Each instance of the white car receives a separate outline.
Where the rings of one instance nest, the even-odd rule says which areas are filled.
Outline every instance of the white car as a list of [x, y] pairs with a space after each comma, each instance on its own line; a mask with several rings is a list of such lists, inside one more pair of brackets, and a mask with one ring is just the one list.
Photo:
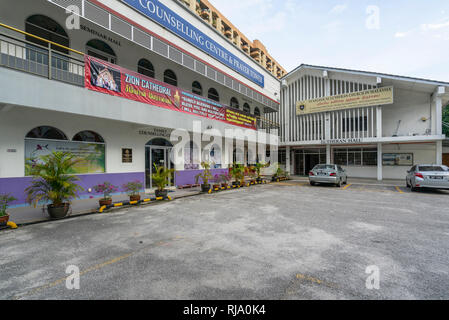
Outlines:
[[419, 165], [416, 165], [410, 169], [407, 173], [406, 182], [407, 187], [412, 189], [412, 191], [416, 191], [421, 188], [445, 189], [449, 189], [449, 169], [447, 166], [439, 165], [428, 165], [423, 164]]
[[338, 187], [342, 187], [342, 184], [347, 184], [347, 175], [346, 171], [337, 165], [329, 164], [321, 164], [315, 166], [309, 173], [309, 180], [311, 185], [313, 186], [320, 183], [327, 184], [334, 184]]

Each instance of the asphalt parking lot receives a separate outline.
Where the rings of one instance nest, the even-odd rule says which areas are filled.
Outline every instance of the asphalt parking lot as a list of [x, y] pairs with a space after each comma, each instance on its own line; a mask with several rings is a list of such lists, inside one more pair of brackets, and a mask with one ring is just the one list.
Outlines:
[[[0, 298], [5, 299], [449, 299], [449, 191], [430, 191], [411, 193], [406, 187], [351, 185], [340, 189], [328, 186], [311, 187], [306, 182], [289, 181], [279, 183], [192, 197], [143, 207], [126, 209], [61, 221], [39, 224], [0, 232], [1, 249]], [[72, 264], [80, 269], [80, 290], [66, 289], [66, 268]], [[367, 267], [373, 271], [373, 266], [379, 270], [379, 289], [367, 288]]]

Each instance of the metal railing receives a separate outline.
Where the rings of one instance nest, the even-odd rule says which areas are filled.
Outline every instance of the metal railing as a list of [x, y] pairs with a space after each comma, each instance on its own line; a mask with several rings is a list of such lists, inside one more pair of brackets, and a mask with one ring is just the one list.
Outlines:
[[[0, 65], [9, 68], [60, 81], [65, 82], [79, 86], [84, 86], [84, 54], [80, 52], [14, 28], [0, 23], [0, 26], [14, 31], [47, 43], [47, 47], [42, 46], [27, 40], [19, 39], [3, 33], [0, 34]], [[77, 57], [71, 56], [60, 51], [65, 51], [77, 55]]]

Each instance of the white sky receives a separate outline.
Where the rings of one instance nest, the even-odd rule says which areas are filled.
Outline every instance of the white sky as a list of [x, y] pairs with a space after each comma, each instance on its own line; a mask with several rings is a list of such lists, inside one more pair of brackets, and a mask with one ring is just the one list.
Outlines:
[[302, 63], [386, 73], [431, 79], [449, 82], [449, 0], [350, 0], [344, 1], [322, 0], [210, 0], [218, 9], [251, 40], [258, 39], [263, 42], [272, 56], [289, 72]]

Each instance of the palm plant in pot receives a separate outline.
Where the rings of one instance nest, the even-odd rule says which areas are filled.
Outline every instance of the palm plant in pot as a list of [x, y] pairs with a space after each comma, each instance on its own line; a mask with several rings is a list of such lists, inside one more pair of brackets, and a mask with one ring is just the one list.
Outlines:
[[117, 187], [113, 185], [109, 182], [104, 182], [93, 187], [96, 193], [100, 193], [103, 194], [103, 198], [99, 200], [99, 206], [101, 207], [106, 206], [110, 206], [112, 203], [112, 199], [111, 194], [118, 191], [118, 187]]
[[30, 186], [25, 189], [27, 196], [27, 202], [32, 203], [36, 206], [39, 201], [51, 202], [46, 207], [51, 218], [56, 219], [64, 218], [67, 214], [70, 208], [71, 200], [77, 197], [78, 191], [85, 190], [75, 182], [80, 179], [74, 175], [68, 173], [73, 172], [73, 168], [80, 160], [75, 159], [75, 155], [68, 152], [55, 152], [41, 157], [41, 162], [35, 165], [31, 172], [33, 179]]
[[237, 163], [233, 163], [230, 168], [230, 173], [232, 177], [234, 180], [232, 183], [233, 187], [241, 186], [242, 184], [242, 180], [244, 180], [244, 169], [243, 165]]
[[157, 189], [155, 190], [155, 194], [157, 198], [163, 197], [163, 198], [167, 197], [169, 191], [165, 189], [166, 187], [170, 182], [170, 180], [175, 170], [166, 168], [163, 166], [158, 166], [154, 163], [154, 168], [155, 170], [151, 177], [152, 177], [152, 182], [156, 185]]
[[210, 170], [211, 164], [208, 162], [202, 162], [201, 165], [204, 169], [203, 171], [195, 176], [196, 183], [198, 185], [200, 178], [202, 182], [201, 187], [202, 192], [208, 192], [211, 188], [209, 181], [213, 179], [213, 177]]
[[256, 170], [255, 166], [250, 166], [248, 169], [248, 175], [250, 178], [250, 184], [252, 185], [256, 184], [257, 173]]
[[143, 184], [138, 179], [137, 181], [129, 182], [123, 185], [123, 188], [125, 192], [127, 192], [131, 202], [140, 201], [141, 199], [140, 193], [143, 189]]
[[261, 169], [266, 167], [267, 165], [263, 163], [258, 162], [254, 167], [255, 167], [256, 175], [256, 180], [258, 184], [262, 183], [261, 173]]
[[0, 196], [0, 226], [3, 226], [7, 224], [9, 220], [9, 215], [7, 212], [8, 207], [9, 203], [14, 202], [12, 201], [18, 200], [8, 194], [3, 194], [1, 195]]

